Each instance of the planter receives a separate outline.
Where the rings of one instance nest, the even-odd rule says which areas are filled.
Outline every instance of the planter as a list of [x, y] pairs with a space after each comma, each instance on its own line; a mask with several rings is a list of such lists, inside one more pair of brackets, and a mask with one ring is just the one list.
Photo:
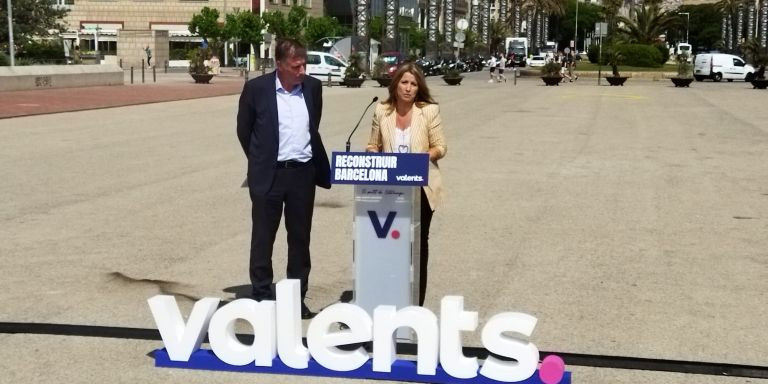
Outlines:
[[349, 88], [360, 88], [362, 84], [365, 80], [366, 79], [362, 77], [356, 78], [349, 78], [345, 77], [344, 80], [344, 85]]
[[689, 77], [671, 77], [670, 79], [673, 83], [675, 87], [687, 87], [691, 84], [694, 79]]
[[610, 86], [623, 86], [624, 84], [628, 78], [628, 76], [605, 76], [606, 80], [609, 82]]
[[541, 78], [544, 82], [546, 87], [547, 86], [559, 86], [559, 84], [562, 80], [563, 79], [561, 76], [557, 75], [558, 76], [541, 76]]
[[213, 77], [215, 75], [211, 74], [204, 74], [190, 73], [191, 77], [195, 80], [195, 83], [200, 84], [208, 84]]
[[443, 80], [449, 85], [459, 85], [463, 79], [463, 76], [453, 77], [442, 76]]
[[391, 84], [392, 80], [392, 78], [390, 77], [381, 77], [375, 79], [381, 87], [387, 87]]
[[767, 86], [768, 88], [768, 79], [753, 79], [749, 82], [753, 85], [753, 89], [766, 89]]

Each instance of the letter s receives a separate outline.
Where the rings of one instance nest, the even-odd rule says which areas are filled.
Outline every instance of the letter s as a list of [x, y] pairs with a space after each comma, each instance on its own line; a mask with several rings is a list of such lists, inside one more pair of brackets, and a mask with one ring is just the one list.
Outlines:
[[516, 382], [525, 380], [535, 373], [539, 358], [539, 350], [533, 343], [518, 338], [507, 336], [503, 332], [515, 332], [530, 338], [538, 320], [533, 316], [524, 313], [514, 312], [507, 312], [493, 316], [484, 327], [481, 336], [484, 347], [491, 352], [499, 355], [517, 360], [518, 361], [503, 361], [492, 356], [488, 357], [480, 370], [480, 374], [491, 379], [507, 382]]

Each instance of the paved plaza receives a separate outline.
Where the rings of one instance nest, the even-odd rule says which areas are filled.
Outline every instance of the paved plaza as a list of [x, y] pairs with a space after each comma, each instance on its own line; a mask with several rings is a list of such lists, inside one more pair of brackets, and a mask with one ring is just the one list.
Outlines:
[[[673, 89], [671, 82], [630, 79], [625, 87], [598, 86], [595, 77], [548, 88], [536, 77], [490, 85], [485, 72], [468, 74], [460, 87], [445, 86], [439, 77], [427, 80], [441, 108], [449, 153], [440, 163], [447, 192], [445, 206], [435, 213], [431, 233], [430, 281], [425, 306], [436, 312], [444, 295], [464, 295], [466, 309], [479, 312], [481, 327], [492, 314], [520, 310], [539, 318], [532, 340], [542, 351], [757, 366], [762, 376], [768, 371], [768, 96], [744, 83], [695, 83], [688, 89]], [[143, 328], [156, 328], [145, 300], [159, 293], [175, 294], [184, 313], [198, 297], [218, 297], [229, 301], [247, 290], [250, 206], [247, 190], [241, 187], [247, 166], [234, 129], [240, 79], [234, 76], [204, 87], [170, 75], [156, 84], [109, 87], [97, 99], [107, 102], [128, 92], [175, 93], [189, 100], [141, 99], [107, 105], [63, 107], [67, 112], [0, 118], [0, 303], [0, 322]], [[154, 368], [150, 352], [163, 344], [154, 340], [0, 332], [0, 383], [345, 383], [353, 380], [228, 373]], [[317, 193], [312, 245], [313, 265], [307, 304], [316, 311], [336, 302], [352, 287], [352, 187], [338, 186]], [[362, 89], [325, 88], [321, 131], [328, 151], [340, 151], [365, 106], [375, 95], [384, 98], [387, 90], [368, 83]], [[569, 365], [575, 384], [709, 384], [768, 383], [767, 379]], [[281, 228], [275, 250], [276, 279], [284, 278], [285, 233]], [[353, 149], [363, 149], [370, 125], [370, 111], [353, 138]], [[464, 334], [464, 346], [481, 347], [479, 332]], [[53, 90], [31, 95], [43, 105]], [[76, 97], [89, 93], [87, 88], [66, 90]]]

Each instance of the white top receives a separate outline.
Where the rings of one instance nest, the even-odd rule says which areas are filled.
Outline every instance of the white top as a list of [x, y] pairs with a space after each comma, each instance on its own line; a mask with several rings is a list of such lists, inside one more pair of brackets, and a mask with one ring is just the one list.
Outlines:
[[307, 107], [305, 102], [301, 83], [295, 86], [291, 92], [287, 92], [283, 87], [276, 75], [276, 93], [278, 116], [278, 122], [279, 144], [277, 161], [295, 160], [305, 162], [312, 158], [312, 152], [310, 140], [309, 123], [309, 117]]
[[405, 129], [396, 129], [395, 135], [395, 139], [393, 151], [401, 153], [411, 153], [411, 130], [410, 126]]

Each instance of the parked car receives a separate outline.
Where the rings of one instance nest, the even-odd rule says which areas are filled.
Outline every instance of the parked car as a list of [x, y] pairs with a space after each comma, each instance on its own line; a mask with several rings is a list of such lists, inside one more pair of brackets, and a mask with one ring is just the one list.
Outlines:
[[707, 78], [717, 82], [725, 79], [729, 81], [740, 80], [751, 81], [754, 77], [755, 68], [748, 64], [740, 57], [728, 54], [714, 53], [696, 55], [694, 62], [694, 78], [698, 81], [702, 81]]
[[399, 67], [405, 60], [404, 55], [399, 52], [393, 51], [391, 52], [384, 52], [378, 57], [384, 62], [385, 68], [385, 74], [390, 77], [394, 75], [395, 72]]
[[306, 74], [316, 78], [324, 82], [328, 81], [328, 76], [330, 72], [332, 82], [341, 83], [343, 82], [344, 73], [348, 64], [330, 54], [330, 53], [315, 51], [307, 51]]
[[528, 66], [533, 67], [541, 67], [545, 65], [547, 60], [545, 56], [532, 56], [532, 57], [528, 59]]

